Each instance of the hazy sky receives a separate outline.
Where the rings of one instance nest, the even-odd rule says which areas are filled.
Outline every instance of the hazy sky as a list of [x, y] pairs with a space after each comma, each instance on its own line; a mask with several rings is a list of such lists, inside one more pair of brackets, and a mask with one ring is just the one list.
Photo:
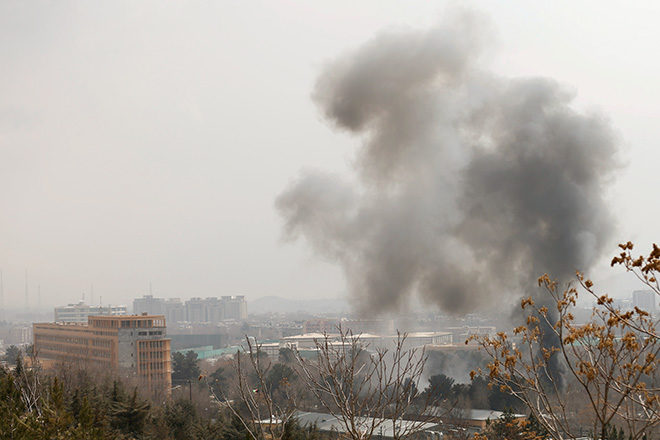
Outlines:
[[[437, 22], [448, 2], [408, 2], [379, 0], [368, 2], [0, 2], [0, 208], [0, 268], [4, 274], [5, 306], [24, 306], [24, 271], [29, 270], [30, 305], [36, 305], [39, 284], [43, 306], [76, 301], [94, 285], [95, 302], [127, 303], [153, 286], [154, 295], [187, 297], [243, 294], [251, 298], [269, 295], [289, 297], [337, 297], [347, 293], [339, 268], [314, 256], [303, 241], [292, 244], [282, 242], [282, 220], [274, 209], [274, 199], [303, 169], [318, 168], [349, 177], [359, 139], [334, 131], [323, 119], [310, 97], [316, 78], [327, 63], [387, 28], [398, 27], [426, 28]], [[483, 62], [505, 76], [548, 76], [575, 90], [579, 107], [607, 114], [621, 138], [624, 164], [608, 195], [620, 228], [611, 242], [631, 239], [646, 246], [657, 239], [660, 125], [660, 59], [658, 55], [660, 8], [656, 2], [575, 2], [481, 1], [473, 7], [490, 17], [496, 38]], [[595, 271], [605, 279], [609, 273], [598, 267]]]

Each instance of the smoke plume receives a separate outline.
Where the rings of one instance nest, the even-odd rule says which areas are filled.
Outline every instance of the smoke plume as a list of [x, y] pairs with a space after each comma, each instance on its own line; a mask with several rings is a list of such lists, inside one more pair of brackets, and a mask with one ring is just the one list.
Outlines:
[[363, 139], [354, 168], [359, 185], [351, 185], [334, 175], [317, 172], [303, 173], [275, 202], [286, 223], [288, 237], [304, 237], [317, 252], [341, 264], [358, 308], [372, 312], [398, 310], [414, 292], [448, 312], [463, 313], [487, 308], [505, 296], [521, 292], [545, 271], [560, 279], [568, 279], [576, 269], [586, 270], [596, 260], [612, 228], [612, 217], [603, 200], [603, 190], [616, 166], [617, 143], [608, 122], [597, 115], [580, 113], [572, 108], [573, 93], [548, 78], [502, 78], [480, 67], [479, 58], [488, 36], [484, 19], [468, 12], [453, 13], [432, 29], [422, 32], [409, 30], [385, 33], [329, 64], [319, 77], [312, 97], [330, 124]]

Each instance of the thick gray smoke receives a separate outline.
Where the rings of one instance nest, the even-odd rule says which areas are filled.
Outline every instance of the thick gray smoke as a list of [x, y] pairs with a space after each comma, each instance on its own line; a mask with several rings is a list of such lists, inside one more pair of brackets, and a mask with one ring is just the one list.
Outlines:
[[611, 179], [616, 163], [617, 145], [609, 124], [598, 116], [579, 113], [571, 107], [573, 95], [549, 78], [504, 79], [481, 69], [477, 63], [485, 38], [482, 19], [460, 12], [426, 32], [405, 31], [383, 34], [328, 66], [317, 81], [313, 97], [326, 118], [338, 128], [364, 138], [355, 167], [360, 185], [350, 185], [334, 175], [306, 172], [277, 199], [276, 206], [285, 219], [288, 236], [306, 238], [317, 252], [341, 263], [358, 307], [372, 312], [397, 310], [414, 291], [449, 312], [462, 313], [486, 308], [507, 294], [520, 293], [545, 271], [560, 279], [568, 279], [576, 269], [586, 270], [595, 261], [612, 228], [612, 219], [603, 199], [603, 186]]

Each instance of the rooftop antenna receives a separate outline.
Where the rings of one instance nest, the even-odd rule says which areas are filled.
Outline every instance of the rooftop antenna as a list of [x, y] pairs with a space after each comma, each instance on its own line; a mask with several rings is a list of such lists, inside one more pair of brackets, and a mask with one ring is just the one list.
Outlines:
[[41, 295], [40, 284], [38, 284], [38, 307], [40, 310], [41, 306]]

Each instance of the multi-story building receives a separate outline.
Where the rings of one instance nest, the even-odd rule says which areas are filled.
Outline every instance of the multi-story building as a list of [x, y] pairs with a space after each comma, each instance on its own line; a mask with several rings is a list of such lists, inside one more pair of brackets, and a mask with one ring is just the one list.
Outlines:
[[88, 316], [88, 324], [74, 323], [33, 323], [34, 350], [38, 359], [58, 362], [71, 363], [108, 369], [120, 374], [135, 377], [155, 394], [168, 395], [171, 387], [170, 339], [167, 338], [165, 317], [161, 315], [130, 315], [125, 316]]
[[216, 323], [221, 321], [225, 319], [225, 305], [221, 300], [216, 297], [209, 297], [203, 301], [205, 310], [205, 322]]
[[326, 319], [313, 319], [303, 322], [303, 333], [338, 333], [340, 328], [344, 332], [350, 332], [355, 335], [363, 333], [383, 334], [388, 335], [394, 333], [394, 321], [391, 319], [342, 319], [338, 320]]
[[183, 303], [177, 298], [172, 299], [156, 298], [151, 295], [146, 295], [141, 298], [136, 298], [133, 303], [133, 313], [164, 314], [169, 322], [173, 323], [185, 321], [195, 323], [217, 323], [227, 320], [235, 320], [239, 321], [247, 319], [247, 303], [244, 296], [229, 296], [200, 298], [194, 297]]
[[280, 354], [280, 349], [281, 347], [279, 342], [269, 342], [265, 343], [259, 344], [259, 350], [267, 355], [270, 359], [274, 361], [278, 361]]
[[656, 310], [656, 304], [658, 300], [658, 295], [654, 292], [650, 290], [638, 290], [633, 292], [632, 297], [633, 306], [646, 311], [655, 316]]
[[185, 306], [182, 301], [178, 298], [172, 298], [170, 299], [166, 299], [164, 303], [164, 314], [167, 322], [174, 323], [186, 321], [186, 313]]
[[381, 334], [386, 335], [394, 333], [394, 323], [392, 319], [379, 319], [342, 319], [339, 323], [343, 331], [350, 331], [354, 334], [366, 333]]
[[180, 322], [186, 321], [185, 306], [179, 298], [167, 298], [169, 299], [153, 297], [153, 295], [144, 295], [143, 297], [134, 299], [133, 304], [133, 313], [138, 314], [146, 313], [152, 315], [164, 315], [170, 324]]
[[[165, 315], [165, 298], [156, 298], [151, 295], [145, 295], [141, 298], [135, 298], [133, 301], [133, 313], [139, 315], [146, 313], [152, 315]], [[171, 323], [173, 321], [168, 321]]]
[[243, 320], [247, 319], [247, 303], [244, 296], [241, 295], [237, 296], [222, 296], [222, 302], [224, 305], [224, 319], [229, 320]]
[[200, 323], [204, 322], [209, 323], [216, 323], [227, 320], [236, 320], [238, 321], [247, 319], [247, 304], [244, 296], [222, 296], [221, 298], [213, 297], [209, 297], [204, 299], [198, 297], [192, 298], [185, 303], [187, 318], [187, 322]]
[[[452, 342], [458, 344], [463, 344], [467, 341], [473, 336], [487, 336], [491, 337], [495, 335], [496, 331], [496, 327], [492, 326], [462, 326], [460, 327], [448, 327], [443, 329], [452, 334]], [[433, 343], [436, 345], [444, 345], [446, 344], [441, 344]]]
[[304, 321], [302, 330], [303, 334], [308, 333], [317, 333], [321, 334], [330, 333], [337, 333], [339, 324], [337, 320], [323, 319], [312, 319]]
[[[634, 307], [634, 306], [633, 302], [631, 298], [613, 298], [612, 306], [616, 309], [618, 309], [624, 312], [632, 311]], [[597, 300], [594, 300], [594, 306], [597, 302]]]
[[54, 312], [54, 322], [77, 323], [86, 323], [88, 319], [88, 316], [99, 315], [108, 315], [112, 316], [125, 315], [127, 314], [127, 307], [124, 305], [110, 305], [106, 306], [98, 305], [88, 305], [81, 301], [76, 304], [70, 304], [66, 306], [55, 307]]
[[208, 322], [207, 315], [206, 307], [207, 303], [204, 299], [198, 297], [194, 297], [189, 300], [185, 302], [185, 305], [187, 320], [189, 322], [197, 323]]

